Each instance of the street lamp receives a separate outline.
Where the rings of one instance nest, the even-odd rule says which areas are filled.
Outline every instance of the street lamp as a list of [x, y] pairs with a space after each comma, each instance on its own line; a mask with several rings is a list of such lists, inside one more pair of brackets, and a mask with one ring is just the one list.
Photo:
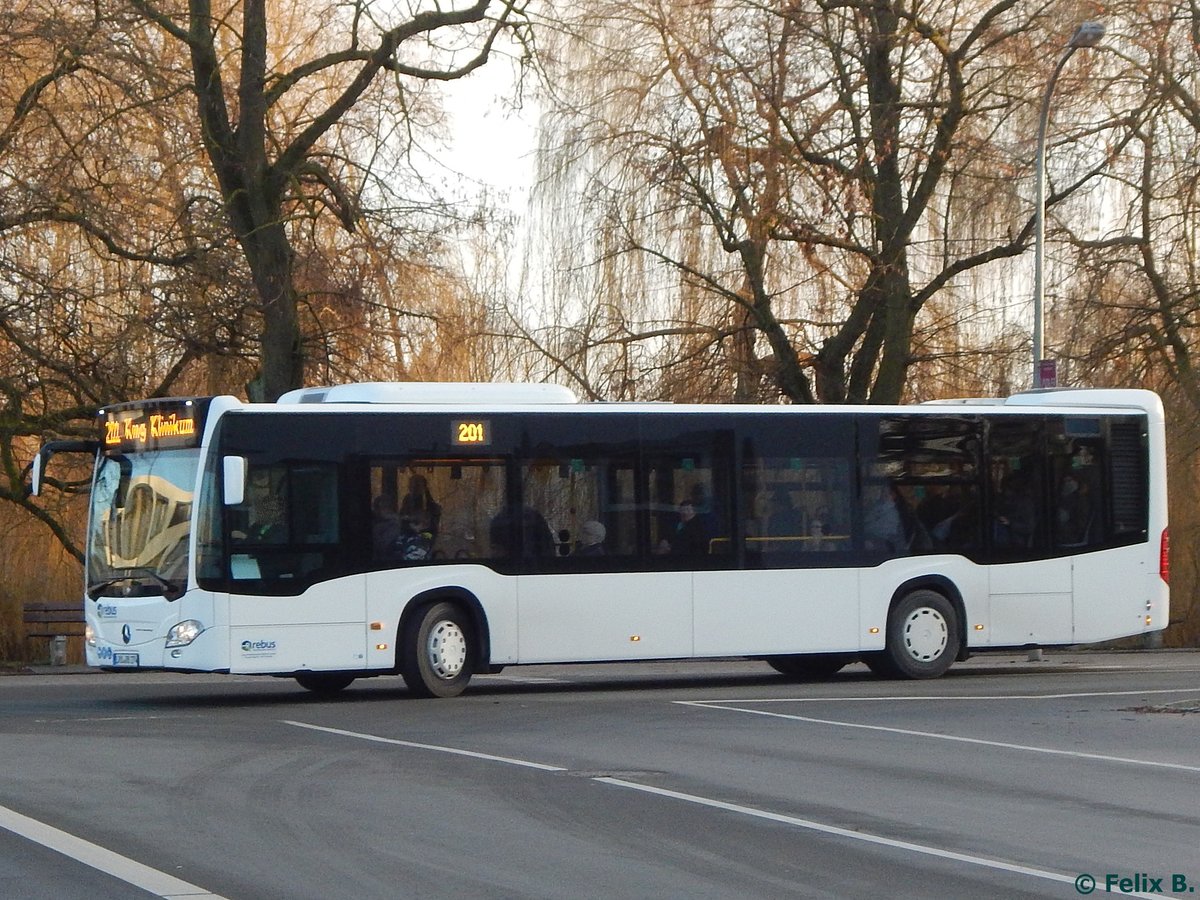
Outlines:
[[1089, 21], [1079, 25], [1069, 41], [1057, 63], [1048, 82], [1042, 101], [1038, 129], [1036, 158], [1035, 259], [1034, 284], [1033, 385], [1036, 389], [1042, 387], [1042, 364], [1044, 335], [1044, 283], [1043, 279], [1045, 226], [1045, 147], [1051, 99], [1058, 78], [1066, 63], [1078, 48], [1094, 48], [1105, 35], [1105, 27], [1102, 23]]

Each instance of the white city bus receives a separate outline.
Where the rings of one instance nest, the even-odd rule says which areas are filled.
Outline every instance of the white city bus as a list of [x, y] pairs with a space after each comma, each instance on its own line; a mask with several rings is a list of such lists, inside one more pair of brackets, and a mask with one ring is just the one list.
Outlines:
[[[1168, 624], [1167, 515], [1163, 411], [1157, 395], [1137, 390], [1064, 390], [906, 407], [767, 407], [580, 402], [554, 385], [373, 384], [298, 390], [271, 404], [245, 404], [232, 397], [148, 400], [101, 409], [86, 556], [87, 663], [116, 670], [157, 669], [290, 676], [311, 690], [333, 692], [362, 677], [400, 673], [415, 695], [453, 696], [472, 676], [515, 664], [720, 657], [758, 657], [792, 678], [829, 675], [855, 659], [890, 677], [933, 678], [974, 650], [1098, 642], [1160, 630]], [[83, 443], [44, 446], [33, 472], [36, 490], [51, 454]]]

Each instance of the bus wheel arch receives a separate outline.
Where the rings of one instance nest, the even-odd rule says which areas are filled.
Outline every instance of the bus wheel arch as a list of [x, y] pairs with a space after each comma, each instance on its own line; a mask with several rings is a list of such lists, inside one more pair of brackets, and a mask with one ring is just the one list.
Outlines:
[[411, 693], [421, 697], [452, 697], [462, 693], [473, 674], [487, 669], [490, 654], [486, 619], [477, 598], [461, 587], [429, 591], [414, 597], [407, 606], [398, 626], [396, 669], [403, 677]]
[[884, 677], [918, 679], [936, 678], [945, 673], [956, 659], [964, 658], [966, 643], [965, 607], [960, 593], [951, 581], [941, 576], [930, 576], [911, 580], [899, 586], [893, 595], [888, 614], [884, 650], [865, 655], [864, 660], [873, 672]]

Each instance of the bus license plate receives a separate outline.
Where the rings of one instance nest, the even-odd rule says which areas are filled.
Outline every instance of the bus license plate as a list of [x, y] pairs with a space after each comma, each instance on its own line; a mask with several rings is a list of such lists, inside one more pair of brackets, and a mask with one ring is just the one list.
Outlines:
[[139, 666], [139, 654], [132, 652], [114, 652], [113, 657], [113, 666]]

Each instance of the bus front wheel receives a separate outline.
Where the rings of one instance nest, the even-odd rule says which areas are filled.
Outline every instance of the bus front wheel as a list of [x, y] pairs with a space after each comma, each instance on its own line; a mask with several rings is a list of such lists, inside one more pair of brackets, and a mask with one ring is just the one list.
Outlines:
[[419, 697], [453, 697], [462, 693], [471, 677], [476, 655], [473, 626], [468, 613], [451, 602], [437, 602], [417, 612], [405, 625], [402, 642], [401, 674], [411, 693]]
[[885, 650], [863, 658], [874, 673], [888, 677], [918, 679], [936, 678], [944, 674], [958, 655], [961, 641], [957, 614], [953, 606], [945, 596], [933, 590], [921, 589], [905, 595], [889, 614]]

